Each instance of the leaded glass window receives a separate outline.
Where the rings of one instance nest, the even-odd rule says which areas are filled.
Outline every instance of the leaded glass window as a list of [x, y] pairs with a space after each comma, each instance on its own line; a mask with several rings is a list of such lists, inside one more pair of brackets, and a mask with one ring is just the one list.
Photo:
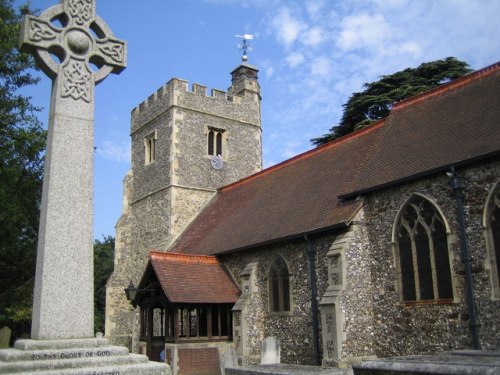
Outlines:
[[269, 273], [270, 291], [271, 311], [275, 312], [290, 311], [290, 296], [289, 273], [287, 265], [284, 259], [280, 256], [278, 256], [273, 263], [270, 269]]
[[415, 301], [428, 301], [453, 299], [453, 291], [446, 228], [444, 221], [436, 207], [428, 200], [421, 196], [415, 194], [404, 206], [399, 216], [396, 228], [396, 236], [402, 295], [403, 300], [408, 302]]
[[491, 274], [494, 294], [498, 298], [500, 298], [500, 182], [496, 184], [496, 185], [490, 195], [487, 205], [486, 218], [487, 222], [486, 223], [488, 235], [488, 247], [489, 257], [491, 264]]

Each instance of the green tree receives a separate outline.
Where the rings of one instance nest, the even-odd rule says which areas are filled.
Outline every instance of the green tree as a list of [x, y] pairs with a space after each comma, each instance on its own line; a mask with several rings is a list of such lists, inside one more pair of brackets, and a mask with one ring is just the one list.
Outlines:
[[105, 306], [106, 292], [105, 288], [107, 281], [113, 272], [114, 264], [114, 248], [115, 242], [113, 236], [103, 236], [102, 241], [96, 239], [94, 243], [94, 307], [95, 305], [94, 319], [95, 331], [104, 332], [105, 312]]
[[393, 104], [402, 100], [429, 90], [449, 81], [453, 80], [471, 72], [468, 64], [453, 57], [449, 57], [445, 59], [424, 63], [416, 68], [408, 68], [390, 75], [381, 76], [379, 81], [363, 84], [364, 91], [353, 94], [343, 106], [343, 114], [339, 124], [331, 128], [327, 134], [311, 140], [313, 144], [318, 146], [365, 127], [387, 116]]
[[43, 153], [45, 146], [46, 133], [35, 114], [40, 110], [31, 104], [31, 98], [20, 94], [19, 90], [24, 87], [35, 84], [39, 81], [29, 71], [35, 67], [34, 61], [30, 56], [20, 53], [18, 49], [20, 22], [22, 15], [30, 12], [26, 5], [14, 10], [12, 0], [0, 0], [0, 179], [0, 326], [7, 324], [13, 329], [13, 337], [30, 322], [33, 278], [35, 266], [37, 237], [43, 173]]

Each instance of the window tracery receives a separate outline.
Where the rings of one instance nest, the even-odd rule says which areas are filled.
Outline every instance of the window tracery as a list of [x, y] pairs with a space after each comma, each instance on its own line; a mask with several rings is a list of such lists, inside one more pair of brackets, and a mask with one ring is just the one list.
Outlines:
[[290, 277], [288, 267], [282, 256], [278, 256], [274, 261], [269, 270], [270, 301], [271, 311], [276, 312], [286, 312], [290, 311]]
[[500, 299], [500, 180], [492, 190], [489, 195], [485, 208], [485, 224], [487, 236], [487, 243], [488, 255], [490, 266], [493, 291], [493, 296]]
[[402, 298], [406, 302], [446, 300], [453, 299], [453, 290], [447, 236], [445, 223], [440, 213], [430, 201], [419, 195], [415, 195], [407, 201], [400, 214], [396, 226], [396, 241]]

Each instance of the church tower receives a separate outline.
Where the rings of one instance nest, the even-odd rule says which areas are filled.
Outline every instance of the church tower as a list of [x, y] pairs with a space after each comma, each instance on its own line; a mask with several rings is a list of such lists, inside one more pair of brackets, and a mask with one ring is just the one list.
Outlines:
[[219, 188], [262, 170], [262, 158], [260, 92], [257, 69], [245, 61], [231, 72], [232, 82], [227, 92], [213, 89], [208, 96], [206, 86], [193, 84], [190, 91], [186, 80], [172, 79], [131, 112], [132, 166], [124, 181], [124, 201], [123, 212], [116, 226], [114, 272], [107, 284], [106, 313], [106, 335], [115, 344], [125, 345], [135, 350], [134, 328], [137, 317], [125, 297], [124, 290], [131, 281], [137, 286], [146, 265], [149, 250], [166, 251], [173, 240], [192, 220], [216, 192]]

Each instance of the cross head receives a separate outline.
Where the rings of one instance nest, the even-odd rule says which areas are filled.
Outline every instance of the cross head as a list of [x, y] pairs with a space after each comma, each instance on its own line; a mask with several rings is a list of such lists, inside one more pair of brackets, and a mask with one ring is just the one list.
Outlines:
[[71, 98], [75, 100], [82, 100], [89, 103], [93, 100], [93, 86], [101, 81], [111, 73], [119, 73], [126, 67], [126, 42], [113, 38], [112, 32], [99, 16], [95, 15], [95, 0], [61, 0], [61, 4], [49, 8], [38, 17], [28, 15], [24, 18], [21, 30], [21, 51], [33, 54], [42, 71], [52, 79], [57, 77], [61, 81], [56, 94], [64, 98]]

